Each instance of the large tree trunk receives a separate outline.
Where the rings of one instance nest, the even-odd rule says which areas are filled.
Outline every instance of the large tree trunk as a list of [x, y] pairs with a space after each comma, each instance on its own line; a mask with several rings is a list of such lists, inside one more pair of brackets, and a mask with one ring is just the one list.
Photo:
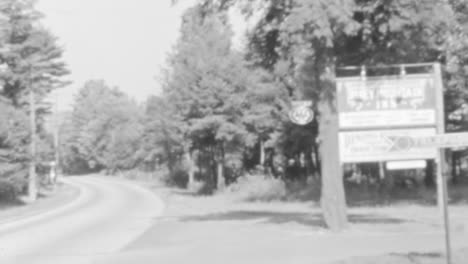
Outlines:
[[329, 102], [325, 101], [320, 106], [320, 125], [321, 151], [321, 176], [322, 180], [321, 201], [321, 205], [324, 219], [327, 227], [334, 231], [340, 231], [346, 228], [348, 224], [346, 208], [346, 201], [344, 188], [342, 168], [339, 161], [338, 138], [338, 120], [336, 112], [332, 107]]

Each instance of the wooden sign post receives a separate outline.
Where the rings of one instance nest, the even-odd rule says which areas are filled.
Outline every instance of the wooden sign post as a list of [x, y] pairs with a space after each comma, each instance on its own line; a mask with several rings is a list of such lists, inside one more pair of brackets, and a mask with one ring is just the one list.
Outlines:
[[[442, 211], [444, 225], [445, 241], [446, 256], [447, 264], [451, 264], [451, 253], [450, 226], [448, 212], [448, 198], [447, 185], [446, 180], [443, 174], [444, 170], [444, 151], [441, 147], [438, 152], [437, 161], [437, 177], [438, 185], [437, 183], [438, 193], [438, 204]], [[445, 127], [444, 106], [443, 97], [444, 99], [443, 88], [442, 73], [440, 63], [435, 63], [433, 67], [437, 90], [436, 99], [437, 127], [437, 131], [439, 135], [445, 133]]]
[[[355, 74], [345, 74], [337, 79], [337, 97], [339, 124], [339, 150], [341, 163], [388, 162], [399, 162], [403, 166], [422, 166], [417, 163], [408, 161], [426, 160], [433, 159], [437, 164], [437, 201], [442, 213], [445, 241], [447, 264], [451, 264], [451, 253], [447, 185], [444, 175], [444, 148], [468, 146], [468, 133], [445, 134], [445, 127], [443, 85], [441, 74], [441, 67], [439, 63], [388, 65], [380, 67], [351, 66], [339, 68], [343, 71], [350, 71]], [[383, 69], [383, 75], [374, 74], [367, 76], [366, 70], [371, 68], [375, 73]]]

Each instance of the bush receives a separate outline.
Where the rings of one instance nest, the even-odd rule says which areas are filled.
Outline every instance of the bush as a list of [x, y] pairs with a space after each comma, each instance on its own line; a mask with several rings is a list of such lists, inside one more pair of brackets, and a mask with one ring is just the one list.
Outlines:
[[174, 186], [179, 188], [183, 188], [183, 189], [187, 188], [188, 182], [188, 175], [187, 171], [183, 168], [177, 167], [172, 173], [171, 172], [167, 178], [166, 176], [166, 183], [170, 186]]
[[320, 201], [321, 187], [319, 180], [311, 177], [310, 177], [305, 181], [289, 181], [286, 183], [288, 194], [286, 199], [293, 201], [313, 201], [318, 202]]
[[221, 194], [230, 196], [236, 200], [247, 201], [268, 201], [281, 200], [285, 199], [287, 195], [287, 191], [285, 183], [281, 179], [276, 179], [270, 176], [266, 176], [259, 174], [254, 175], [248, 175], [238, 178], [236, 182], [232, 184], [223, 190], [220, 191]]
[[195, 194], [205, 195], [210, 194], [212, 188], [206, 183], [202, 181], [195, 180], [192, 184], [187, 186], [189, 191]]
[[0, 201], [12, 201], [16, 199], [21, 189], [19, 184], [13, 181], [5, 179], [0, 179]]

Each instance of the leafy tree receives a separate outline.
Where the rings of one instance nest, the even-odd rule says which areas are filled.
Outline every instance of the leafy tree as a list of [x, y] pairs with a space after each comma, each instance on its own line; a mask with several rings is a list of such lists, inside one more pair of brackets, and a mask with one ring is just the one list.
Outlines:
[[217, 179], [213, 181], [222, 186], [224, 181], [223, 174], [225, 153], [234, 150], [239, 143], [247, 139], [248, 133], [241, 124], [241, 112], [238, 110], [244, 108], [246, 83], [240, 78], [239, 73], [243, 63], [240, 57], [232, 55], [230, 45], [231, 34], [223, 23], [222, 17], [201, 18], [198, 14], [193, 15], [198, 9], [193, 9], [185, 17], [186, 21], [182, 30], [182, 36], [171, 59], [172, 73], [166, 88], [169, 100], [176, 103], [187, 126], [187, 134], [193, 143], [211, 153], [212, 158], [217, 165]]
[[8, 0], [3, 2], [0, 8], [0, 14], [4, 17], [6, 26], [2, 33], [4, 37], [1, 42], [3, 48], [0, 51], [0, 63], [7, 66], [0, 76], [4, 83], [2, 94], [12, 100], [15, 106], [19, 106], [27, 104], [25, 96], [24, 96], [28, 89], [34, 89], [35, 94], [39, 103], [39, 111], [45, 111], [43, 99], [52, 90], [63, 86], [68, 83], [63, 81], [62, 77], [68, 74], [65, 63], [61, 61], [63, 50], [56, 44], [56, 39], [51, 33], [40, 26], [40, 22], [41, 14], [34, 9], [34, 1], [28, 0], [22, 1]]
[[184, 124], [179, 118], [172, 102], [165, 100], [161, 97], [154, 96], [149, 98], [146, 104], [145, 126], [145, 130], [143, 138], [143, 142], [141, 151], [142, 159], [150, 164], [154, 168], [161, 163], [166, 163], [171, 175], [175, 174], [176, 165], [184, 151]]
[[103, 168], [108, 169], [111, 173], [121, 169], [129, 169], [135, 167], [138, 161], [136, 154], [139, 148], [139, 142], [143, 129], [141, 122], [141, 110], [138, 105], [119, 90], [110, 88], [102, 81], [95, 81], [88, 81], [79, 92], [76, 97], [71, 118], [71, 130], [68, 136], [67, 142], [63, 143], [64, 153], [68, 153], [74, 156], [68, 158], [68, 159], [84, 161], [90, 170]]
[[272, 75], [247, 63], [242, 54], [231, 49], [231, 41], [232, 35], [224, 14], [204, 13], [202, 6], [197, 6], [186, 13], [181, 31], [181, 36], [169, 60], [170, 64], [164, 90], [164, 99], [170, 102], [176, 110], [173, 115], [182, 123], [180, 134], [185, 143], [183, 147], [185, 153], [197, 152], [200, 160], [206, 160], [199, 170], [206, 173], [209, 184], [217, 183], [218, 187], [223, 187], [227, 177], [224, 172], [226, 167], [232, 171], [243, 167], [243, 157], [247, 149], [252, 149], [257, 145], [261, 148], [259, 162], [264, 161], [266, 144], [277, 127], [285, 108], [285, 94], [282, 87], [276, 84]]
[[[57, 46], [56, 39], [51, 33], [43, 28], [40, 23], [41, 14], [34, 7], [35, 1], [26, 0], [22, 1], [7, 0], [0, 3], [0, 63], [1, 67], [0, 74], [1, 85], [0, 96], [12, 110], [8, 112], [13, 123], [18, 124], [20, 116], [30, 112], [34, 125], [29, 124], [15, 143], [7, 151], [10, 157], [16, 156], [18, 147], [24, 155], [19, 159], [13, 158], [16, 162], [23, 164], [16, 167], [15, 173], [23, 174], [25, 164], [33, 159], [38, 162], [43, 158], [47, 158], [47, 154], [50, 150], [50, 145], [46, 143], [44, 128], [44, 116], [49, 110], [49, 106], [44, 99], [52, 90], [61, 87], [67, 83], [61, 80], [68, 72], [65, 65], [61, 60], [63, 50]], [[35, 167], [31, 165], [30, 178], [30, 192], [35, 198]], [[30, 144], [35, 146], [37, 152], [32, 158], [26, 144]], [[31, 95], [34, 100], [35, 106], [32, 113], [29, 108], [33, 108], [27, 95]], [[29, 140], [23, 137], [25, 132], [33, 129], [38, 133], [28, 134]]]
[[20, 190], [26, 182], [27, 170], [27, 162], [29, 159], [28, 149], [26, 144], [29, 140], [29, 132], [27, 118], [23, 112], [16, 110], [16, 109], [3, 99], [0, 103], [0, 178], [4, 184], [8, 183], [15, 187], [16, 191]]

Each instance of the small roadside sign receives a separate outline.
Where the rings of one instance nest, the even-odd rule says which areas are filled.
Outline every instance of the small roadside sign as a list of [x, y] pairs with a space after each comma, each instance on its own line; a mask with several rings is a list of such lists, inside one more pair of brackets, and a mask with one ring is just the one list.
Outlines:
[[396, 149], [408, 151], [412, 149], [418, 149], [441, 148], [459, 148], [468, 146], [468, 132], [464, 132], [460, 133], [450, 133], [430, 135], [416, 135], [393, 136], [389, 138], [392, 143], [394, 148]]
[[467, 131], [462, 133], [450, 133], [440, 134], [432, 136], [427, 137], [415, 138], [413, 140], [413, 145], [416, 147], [420, 147], [425, 148], [429, 147], [446, 148], [457, 148], [465, 146], [468, 146], [468, 135]]
[[428, 163], [424, 160], [411, 160], [407, 161], [390, 161], [386, 163], [386, 166], [387, 170], [397, 170], [416, 169], [422, 169], [426, 168], [427, 164]]
[[292, 108], [289, 113], [289, 117], [292, 122], [299, 125], [305, 125], [309, 123], [313, 120], [314, 116], [314, 112], [313, 111], [310, 107], [313, 103], [310, 101], [294, 101], [292, 107]]

